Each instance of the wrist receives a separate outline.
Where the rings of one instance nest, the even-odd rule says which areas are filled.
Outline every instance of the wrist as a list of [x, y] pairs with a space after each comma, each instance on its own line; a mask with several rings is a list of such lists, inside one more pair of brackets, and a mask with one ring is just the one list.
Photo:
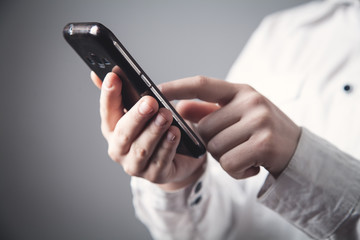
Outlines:
[[204, 161], [204, 163], [188, 177], [180, 181], [172, 182], [161, 184], [157, 184], [161, 189], [168, 192], [180, 190], [179, 189], [185, 188], [196, 182], [203, 174], [205, 172], [206, 166], [206, 161]]
[[276, 159], [278, 163], [275, 163], [273, 168], [266, 169], [269, 171], [269, 172], [275, 179], [278, 178], [287, 167], [294, 156], [295, 153], [298, 147], [298, 146], [302, 132], [302, 128], [294, 124], [292, 131], [289, 131], [288, 135], [293, 137], [291, 137], [286, 140], [286, 144], [282, 144], [285, 146], [281, 152], [281, 156], [280, 157]]

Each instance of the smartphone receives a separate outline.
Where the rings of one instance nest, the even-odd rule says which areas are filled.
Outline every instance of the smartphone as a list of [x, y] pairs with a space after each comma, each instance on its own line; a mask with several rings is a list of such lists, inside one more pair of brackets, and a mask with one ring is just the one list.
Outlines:
[[125, 109], [129, 110], [142, 96], [149, 95], [155, 98], [158, 102], [160, 107], [165, 107], [171, 111], [173, 118], [172, 124], [180, 129], [181, 133], [181, 139], [177, 149], [177, 153], [194, 157], [196, 158], [204, 154], [206, 150], [201, 140], [188, 125], [165, 98], [149, 77], [116, 37], [110, 30], [100, 23], [94, 22], [83, 22], [79, 23], [70, 23], [65, 26], [63, 30], [64, 37], [71, 46], [90, 68], [93, 72], [94, 71], [102, 81], [108, 72], [115, 72], [122, 80], [122, 94]]

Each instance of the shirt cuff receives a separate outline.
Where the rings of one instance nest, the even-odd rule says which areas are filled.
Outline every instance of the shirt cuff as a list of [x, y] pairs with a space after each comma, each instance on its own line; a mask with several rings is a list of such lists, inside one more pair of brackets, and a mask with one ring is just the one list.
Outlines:
[[260, 202], [281, 215], [290, 222], [314, 238], [326, 238], [333, 234], [340, 225], [349, 217], [359, 201], [360, 195], [360, 162], [347, 154], [339, 150], [334, 146], [313, 134], [304, 127], [295, 153], [288, 166], [276, 180], [270, 174], [267, 178], [258, 195]]
[[166, 191], [162, 189], [157, 185], [145, 179], [137, 177], [131, 177], [131, 187], [134, 198], [134, 204], [136, 200], [137, 201], [141, 201], [146, 206], [157, 210], [164, 211], [182, 211], [188, 207], [192, 207], [199, 204], [205, 200], [209, 195], [203, 186], [208, 184], [209, 179], [208, 175], [208, 165], [206, 169], [200, 178], [194, 183], [184, 188], [179, 189], [174, 191]]

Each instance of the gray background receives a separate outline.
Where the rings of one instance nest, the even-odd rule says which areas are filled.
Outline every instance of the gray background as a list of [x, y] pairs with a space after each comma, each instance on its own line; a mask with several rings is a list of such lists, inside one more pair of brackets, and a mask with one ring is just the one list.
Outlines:
[[129, 185], [129, 178], [118, 165], [112, 162], [107, 155], [107, 145], [100, 132], [100, 120], [98, 112], [99, 91], [91, 84], [87, 67], [66, 43], [62, 36], [62, 27], [70, 21], [101, 21], [113, 31], [156, 83], [198, 74], [220, 78], [224, 77], [249, 37], [264, 16], [275, 11], [306, 2], [301, 0], [195, 1], [42, 1], [1, 1], [0, 5], [0, 74], [1, 78], [0, 99], [0, 239], [151, 239], [146, 229], [134, 216]]

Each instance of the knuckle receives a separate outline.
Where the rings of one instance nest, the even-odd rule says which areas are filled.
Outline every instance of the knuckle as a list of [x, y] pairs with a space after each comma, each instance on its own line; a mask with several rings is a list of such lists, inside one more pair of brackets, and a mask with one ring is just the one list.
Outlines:
[[208, 83], [208, 78], [204, 76], [200, 75], [196, 75], [198, 76], [195, 76], [195, 84], [199, 87], [203, 87], [207, 85]]
[[144, 146], [140, 146], [137, 144], [133, 144], [132, 147], [132, 154], [134, 163], [139, 164], [145, 160], [147, 160], [149, 156], [149, 152]]
[[151, 182], [154, 183], [159, 184], [163, 182], [162, 179], [162, 178], [159, 174], [155, 173], [150, 173], [150, 175], [149, 173], [147, 177], [146, 175], [146, 179]]
[[165, 109], [163, 109], [164, 111], [159, 112], [155, 117], [155, 118], [152, 123], [150, 128], [149, 129], [149, 133], [157, 137], [161, 137], [159, 136], [170, 126], [171, 122], [171, 112], [170, 115], [165, 111]]
[[142, 147], [138, 148], [135, 148], [135, 157], [139, 159], [142, 159], [146, 157], [147, 156], [147, 152], [145, 148], [141, 148]]
[[255, 146], [256, 150], [255, 152], [257, 157], [256, 156], [257, 161], [259, 161], [264, 158], [271, 159], [273, 155], [273, 150], [274, 148], [272, 147], [274, 140], [273, 134], [272, 131], [265, 129], [267, 130], [263, 130], [259, 135], [256, 140]]
[[134, 121], [134, 123], [139, 124], [141, 124], [146, 118], [147, 120], [146, 116], [144, 116], [140, 114], [138, 112], [134, 114], [133, 112], [133, 116], [132, 121]]
[[120, 153], [117, 148], [116, 148], [111, 144], [109, 144], [108, 151], [108, 155], [114, 162], [119, 163], [121, 162], [120, 159], [121, 154]]
[[218, 141], [214, 138], [210, 140], [207, 145], [207, 149], [215, 159], [219, 159], [221, 156], [221, 154], [218, 145], [219, 147]]
[[224, 155], [220, 157], [219, 161], [221, 166], [225, 171], [229, 173], [233, 172], [234, 169], [234, 165], [232, 160], [226, 155]]
[[128, 164], [124, 164], [123, 166], [124, 172], [131, 176], [140, 176], [139, 172], [137, 168], [133, 166]]
[[176, 111], [181, 115], [183, 115], [180, 113], [183, 113], [187, 103], [187, 100], [180, 100], [176, 103], [175, 107]]
[[124, 147], [129, 145], [131, 140], [130, 139], [129, 135], [125, 133], [116, 132], [116, 135], [117, 141], [116, 141], [120, 149], [124, 149], [126, 148]]
[[197, 131], [198, 133], [202, 138], [205, 142], [209, 142], [210, 138], [209, 126], [208, 125], [206, 121], [207, 120], [203, 120], [199, 122], [197, 127]]
[[256, 92], [256, 90], [251, 86], [247, 84], [238, 84], [238, 87], [241, 88], [246, 92]]
[[181, 133], [180, 129], [174, 126], [170, 126], [170, 127], [167, 132], [168, 133], [165, 133], [163, 137], [162, 144], [161, 144], [164, 149], [168, 150], [168, 152], [172, 152], [176, 150], [176, 149], [179, 144], [181, 137]]
[[258, 127], [263, 127], [261, 128], [267, 127], [271, 127], [272, 118], [271, 117], [271, 113], [269, 109], [267, 108], [263, 108], [259, 109], [258, 113], [255, 118], [254, 121], [255, 125]]
[[126, 153], [127, 153], [129, 149], [124, 144], [124, 142], [129, 143], [129, 140], [127, 136], [121, 135], [121, 137], [116, 139], [114, 135], [110, 135], [108, 141], [108, 154], [109, 156], [114, 162], [121, 163], [121, 160]]
[[162, 151], [165, 154], [171, 154], [176, 151], [177, 145], [178, 147], [177, 141], [171, 140], [173, 137], [173, 135], [169, 136], [164, 136], [165, 140], [164, 138], [162, 142], [159, 146], [158, 151]]
[[265, 102], [265, 98], [260, 93], [256, 92], [251, 92], [253, 93], [249, 94], [248, 100], [248, 104], [253, 107], [263, 105]]

